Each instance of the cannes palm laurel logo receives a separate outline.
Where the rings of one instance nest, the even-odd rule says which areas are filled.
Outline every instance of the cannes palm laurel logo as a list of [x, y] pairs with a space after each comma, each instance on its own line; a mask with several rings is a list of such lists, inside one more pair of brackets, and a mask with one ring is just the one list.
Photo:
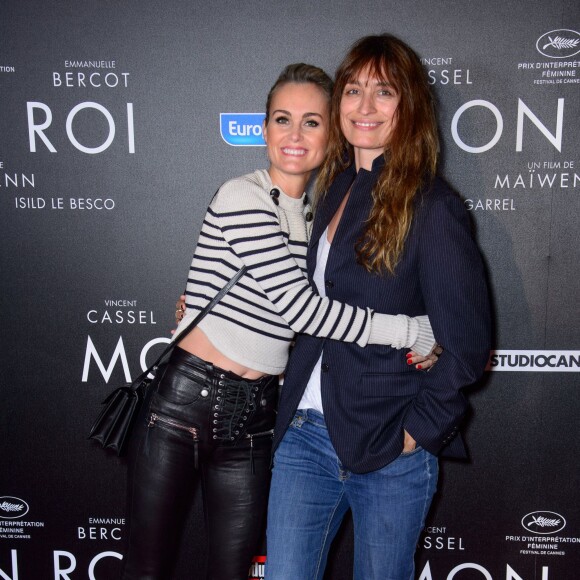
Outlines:
[[536, 46], [537, 50], [543, 55], [549, 58], [563, 59], [572, 57], [580, 52], [580, 33], [574, 30], [566, 29], [558, 29], [546, 33], [537, 39]]
[[550, 535], [558, 532], [564, 529], [566, 525], [566, 521], [564, 517], [556, 512], [548, 511], [535, 511], [524, 516], [521, 521], [522, 527], [532, 533], [539, 535]]
[[11, 496], [2, 496], [0, 499], [0, 518], [5, 519], [17, 519], [21, 518], [28, 513], [29, 509], [27, 502], [19, 498]]

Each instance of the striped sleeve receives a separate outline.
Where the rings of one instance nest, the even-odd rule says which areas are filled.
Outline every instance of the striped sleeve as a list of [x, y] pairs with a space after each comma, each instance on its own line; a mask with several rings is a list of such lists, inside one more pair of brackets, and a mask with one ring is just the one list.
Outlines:
[[[320, 296], [313, 291], [298, 263], [288, 247], [275, 206], [259, 185], [249, 182], [241, 187], [237, 179], [222, 186], [211, 207], [224, 238], [233, 252], [248, 268], [249, 273], [264, 292], [279, 314], [294, 332], [349, 342], [355, 342], [360, 346], [366, 346], [371, 331], [372, 313], [370, 309], [358, 308]], [[303, 219], [299, 214], [289, 219]]]

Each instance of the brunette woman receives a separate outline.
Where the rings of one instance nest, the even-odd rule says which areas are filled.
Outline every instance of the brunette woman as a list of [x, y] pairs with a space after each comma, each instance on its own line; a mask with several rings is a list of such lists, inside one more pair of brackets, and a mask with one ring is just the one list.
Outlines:
[[467, 405], [461, 389], [476, 381], [484, 370], [490, 347], [490, 314], [482, 261], [471, 234], [469, 217], [461, 200], [436, 174], [438, 143], [436, 120], [427, 78], [418, 57], [405, 43], [390, 35], [368, 36], [355, 43], [337, 70], [332, 103], [329, 153], [319, 173], [319, 199], [307, 259], [308, 273], [322, 296], [356, 305], [369, 305], [377, 311], [415, 316], [428, 314], [437, 340], [445, 349], [434, 367], [425, 373], [412, 372], [394, 349], [326, 340], [322, 337], [298, 335], [285, 375], [274, 438], [275, 454], [268, 517], [266, 576], [268, 580], [322, 579], [329, 547], [348, 508], [353, 512], [355, 553], [354, 578], [369, 580], [412, 580], [414, 571], [413, 554], [436, 487], [439, 454], [461, 457], [465, 451], [457, 430]]

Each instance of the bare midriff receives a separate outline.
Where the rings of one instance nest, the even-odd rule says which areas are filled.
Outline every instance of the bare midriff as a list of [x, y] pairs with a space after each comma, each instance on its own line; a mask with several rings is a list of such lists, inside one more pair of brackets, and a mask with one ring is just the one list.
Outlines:
[[197, 326], [184, 338], [179, 342], [178, 346], [184, 350], [199, 358], [211, 363], [216, 366], [236, 374], [239, 376], [248, 380], [256, 380], [266, 375], [263, 372], [246, 367], [232, 360], [216, 349], [202, 330]]

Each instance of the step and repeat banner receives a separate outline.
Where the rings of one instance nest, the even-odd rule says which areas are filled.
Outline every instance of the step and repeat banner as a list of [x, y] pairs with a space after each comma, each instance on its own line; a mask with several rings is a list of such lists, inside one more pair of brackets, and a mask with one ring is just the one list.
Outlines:
[[[362, 2], [285, 0], [219, 1], [4, 0], [0, 4], [0, 122], [1, 356], [0, 580], [109, 580], [119, 573], [125, 533], [125, 462], [85, 440], [102, 398], [114, 387], [139, 375], [170, 338], [175, 301], [181, 292], [206, 206], [221, 182], [267, 165], [261, 129], [267, 91], [285, 64], [304, 60], [333, 72], [351, 43], [363, 35], [388, 31], [406, 40], [420, 55], [438, 101], [442, 151], [440, 172], [464, 198], [489, 273], [495, 323], [494, 347], [484, 379], [470, 390], [471, 411], [464, 427], [471, 458], [463, 462], [442, 462], [440, 487], [417, 551], [417, 580], [573, 580], [580, 566], [579, 374], [580, 370], [579, 308], [580, 82], [580, 6], [576, 0], [503, 1], [366, 0]], [[192, 509], [175, 576], [179, 580], [205, 577], [206, 540], [199, 497]], [[326, 579], [352, 579], [352, 525], [347, 519], [333, 547]], [[257, 554], [248, 578], [262, 579], [265, 554]]]

